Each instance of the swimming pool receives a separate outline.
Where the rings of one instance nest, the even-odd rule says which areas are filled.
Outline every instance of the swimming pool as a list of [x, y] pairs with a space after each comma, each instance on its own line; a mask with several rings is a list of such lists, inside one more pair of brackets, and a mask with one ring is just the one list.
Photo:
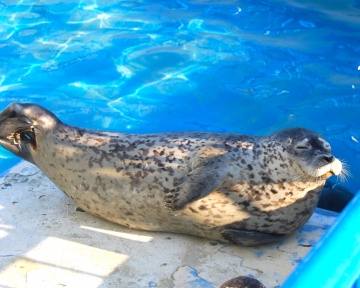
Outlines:
[[[221, 131], [264, 135], [289, 126], [304, 126], [321, 133], [331, 142], [335, 155], [347, 162], [353, 175], [359, 174], [360, 144], [360, 108], [360, 85], [359, 8], [351, 6], [351, 2], [330, 6], [325, 3], [312, 4], [278, 1], [220, 1], [179, 1], [123, 1], [119, 2], [99, 1], [47, 1], [45, 5], [40, 1], [2, 1], [0, 5], [1, 20], [0, 39], [1, 74], [0, 79], [0, 110], [13, 101], [34, 102], [45, 106], [60, 116], [63, 121], [76, 125], [101, 129], [135, 132], [150, 132], [184, 130]], [[18, 160], [2, 148], [0, 152], [2, 171]], [[353, 193], [360, 188], [360, 180], [353, 176], [345, 184]]]
[[[353, 176], [342, 184], [354, 193], [360, 189], [360, 164], [360, 92], [360, 19], [360, 6], [347, 1], [331, 5], [326, 1], [268, 1], [86, 1], [25, 1], [6, 1], [0, 2], [0, 82], [0, 111], [13, 101], [38, 103], [51, 110], [67, 123], [92, 128], [132, 132], [149, 132], [191, 130], [230, 132], [258, 135], [267, 134], [286, 127], [303, 126], [319, 132], [331, 143], [335, 156], [346, 161]], [[0, 166], [2, 172], [20, 160], [0, 147]]]

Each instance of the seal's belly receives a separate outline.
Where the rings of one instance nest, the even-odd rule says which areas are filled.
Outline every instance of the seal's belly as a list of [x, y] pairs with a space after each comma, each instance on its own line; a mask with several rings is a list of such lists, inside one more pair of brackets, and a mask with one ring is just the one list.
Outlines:
[[259, 231], [268, 233], [285, 234], [292, 232], [302, 226], [310, 218], [316, 207], [324, 181], [321, 181], [315, 186], [303, 183], [291, 183], [291, 185], [282, 184], [283, 190], [274, 194], [269, 191], [274, 190], [272, 184], [267, 185], [266, 189], [261, 192], [254, 194], [254, 191], [260, 191], [253, 186], [243, 182], [240, 188], [238, 185], [236, 192], [232, 189], [212, 192], [209, 196], [194, 202], [185, 209], [183, 215], [186, 218], [199, 221], [211, 228], [220, 226], [230, 228], [252, 231]]

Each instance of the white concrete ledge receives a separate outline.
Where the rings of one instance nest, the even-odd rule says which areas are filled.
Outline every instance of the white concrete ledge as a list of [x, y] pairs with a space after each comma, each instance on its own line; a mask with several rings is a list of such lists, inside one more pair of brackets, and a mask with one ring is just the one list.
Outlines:
[[259, 280], [268, 288], [280, 286], [287, 277], [335, 219], [338, 214], [318, 209], [307, 224], [296, 233], [280, 243], [255, 247], [244, 247], [231, 245], [185, 235], [132, 230], [95, 217], [84, 212], [78, 212], [75, 205], [33, 165], [22, 162], [0, 180], [0, 287], [8, 288], [33, 287], [151, 287], [219, 287], [223, 282], [238, 276], [251, 276]]

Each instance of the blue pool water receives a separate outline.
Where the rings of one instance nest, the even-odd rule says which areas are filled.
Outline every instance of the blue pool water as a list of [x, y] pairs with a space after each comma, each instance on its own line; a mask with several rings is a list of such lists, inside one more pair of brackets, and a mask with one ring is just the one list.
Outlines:
[[[84, 127], [130, 132], [151, 132], [185, 130], [222, 131], [260, 135], [267, 134], [286, 127], [303, 126], [323, 134], [331, 144], [335, 155], [347, 162], [353, 175], [344, 185], [353, 192], [360, 190], [360, 126], [360, 5], [352, 1], [303, 1], [299, 0], [257, 1], [199, 1], [57, 1], [4, 1], [0, 1], [0, 110], [15, 101], [38, 103], [53, 111], [65, 122]], [[4, 171], [19, 160], [1, 148], [0, 153], [0, 170]]]

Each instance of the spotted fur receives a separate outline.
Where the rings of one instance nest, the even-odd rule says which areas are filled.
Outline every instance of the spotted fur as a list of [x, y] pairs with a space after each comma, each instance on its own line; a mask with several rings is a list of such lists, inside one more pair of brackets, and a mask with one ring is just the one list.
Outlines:
[[305, 224], [314, 211], [326, 178], [341, 171], [341, 163], [331, 155], [330, 145], [319, 135], [303, 128], [286, 129], [265, 137], [218, 133], [184, 132], [153, 134], [128, 134], [89, 130], [66, 125], [44, 108], [33, 104], [20, 104], [14, 103], [0, 113], [0, 142], [2, 146], [36, 165], [81, 209], [105, 219], [131, 228], [155, 231], [165, 231], [188, 234], [245, 245], [253, 245], [277, 241]]

